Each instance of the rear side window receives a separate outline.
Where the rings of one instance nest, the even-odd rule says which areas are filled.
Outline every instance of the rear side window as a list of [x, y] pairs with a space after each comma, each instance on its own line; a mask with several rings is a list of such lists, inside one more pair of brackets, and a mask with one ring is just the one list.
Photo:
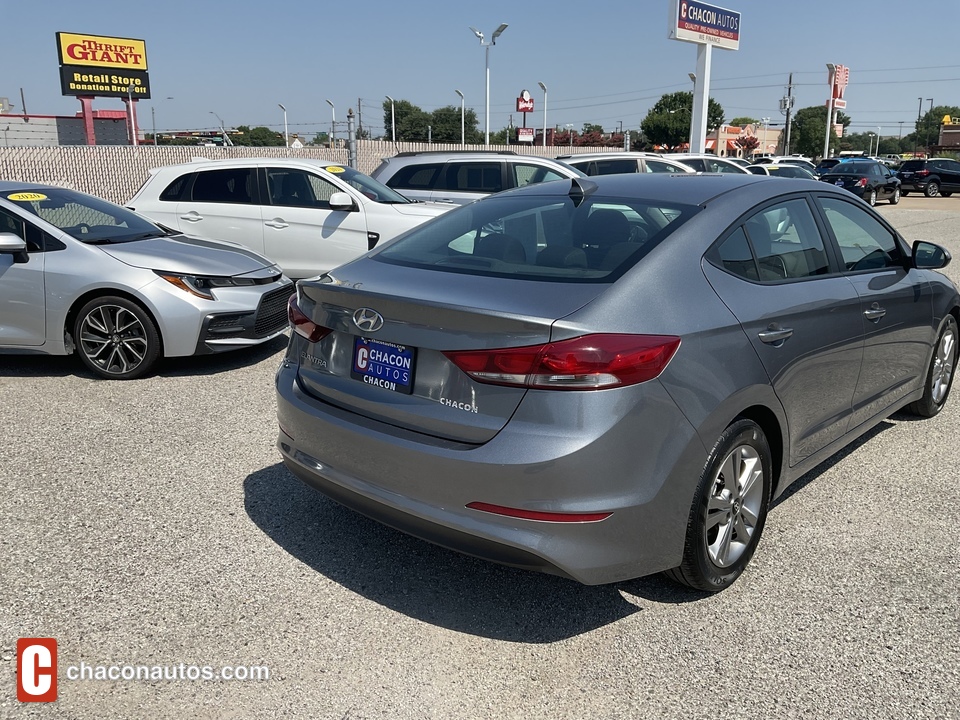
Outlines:
[[176, 202], [184, 198], [187, 187], [192, 174], [188, 173], [180, 176], [167, 186], [159, 196], [159, 201]]
[[879, 221], [863, 209], [854, 204], [833, 198], [821, 197], [820, 201], [828, 224], [837, 240], [846, 269], [851, 271], [874, 270], [896, 267], [902, 267], [902, 253], [894, 235]]
[[436, 186], [436, 190], [441, 190], [484, 193], [495, 193], [503, 190], [502, 167], [500, 162], [449, 162], [445, 167]]
[[645, 161], [646, 172], [661, 173], [684, 173], [685, 171], [670, 164], [661, 161], [649, 159]]
[[709, 256], [712, 262], [719, 265], [731, 273], [745, 279], [775, 282], [808, 278], [829, 273], [829, 264], [821, 235], [809, 205], [802, 198], [779, 203], [769, 207], [749, 218], [738, 228]]
[[402, 167], [391, 177], [385, 183], [388, 187], [400, 189], [423, 190], [431, 190], [436, 186], [437, 180], [443, 167], [443, 163], [430, 163], [432, 164], [412, 165]]
[[592, 197], [576, 207], [570, 197], [539, 196], [513, 197], [495, 196], [444, 214], [432, 222], [414, 229], [372, 256], [378, 260], [448, 272], [574, 282], [610, 282], [637, 262], [697, 212], [697, 208], [642, 200]]
[[621, 159], [599, 160], [591, 164], [589, 174], [592, 175], [605, 175], [610, 174], [633, 173], [637, 172], [637, 161], [633, 159]]
[[192, 188], [192, 200], [196, 202], [226, 203], [239, 204], [252, 204], [255, 168], [235, 168], [233, 169], [222, 169], [198, 172]]

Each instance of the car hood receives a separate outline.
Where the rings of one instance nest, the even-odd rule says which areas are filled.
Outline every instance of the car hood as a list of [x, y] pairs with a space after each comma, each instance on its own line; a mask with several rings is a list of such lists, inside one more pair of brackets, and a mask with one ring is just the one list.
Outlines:
[[238, 245], [191, 237], [179, 234], [164, 237], [152, 238], [125, 243], [97, 246], [106, 253], [125, 264], [141, 268], [199, 275], [233, 276], [273, 267], [273, 263], [261, 256]]
[[395, 204], [390, 206], [400, 214], [408, 216], [436, 217], [457, 207], [456, 205], [449, 203], [423, 202], [414, 202], [407, 204]]

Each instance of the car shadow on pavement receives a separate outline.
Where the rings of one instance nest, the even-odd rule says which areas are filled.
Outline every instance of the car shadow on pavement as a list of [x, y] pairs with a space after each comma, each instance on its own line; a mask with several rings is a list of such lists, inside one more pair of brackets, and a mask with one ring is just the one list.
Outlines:
[[307, 566], [354, 592], [391, 609], [430, 624], [473, 635], [516, 642], [549, 643], [573, 637], [628, 617], [643, 610], [630, 595], [661, 603], [682, 603], [707, 597], [655, 577], [602, 586], [585, 586], [567, 579], [499, 565], [457, 553], [394, 530], [343, 507], [300, 482], [280, 463], [248, 475], [245, 481], [245, 510], [253, 522], [272, 540]]

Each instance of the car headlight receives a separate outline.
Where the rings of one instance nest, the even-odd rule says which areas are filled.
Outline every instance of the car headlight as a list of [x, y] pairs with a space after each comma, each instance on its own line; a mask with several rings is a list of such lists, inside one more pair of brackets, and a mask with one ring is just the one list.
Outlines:
[[227, 287], [252, 286], [256, 284], [254, 279], [217, 276], [207, 276], [155, 271], [158, 276], [182, 290], [190, 294], [206, 299], [216, 300], [212, 293], [212, 288]]

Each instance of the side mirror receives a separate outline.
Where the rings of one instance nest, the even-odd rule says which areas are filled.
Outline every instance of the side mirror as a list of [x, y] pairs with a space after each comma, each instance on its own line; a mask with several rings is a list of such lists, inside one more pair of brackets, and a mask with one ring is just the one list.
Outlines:
[[949, 252], [943, 247], [930, 242], [920, 241], [915, 241], [912, 247], [912, 253], [913, 267], [920, 269], [931, 269], [936, 270], [944, 268], [948, 265], [952, 258]]
[[26, 263], [29, 259], [26, 250], [26, 242], [20, 237], [12, 233], [0, 233], [0, 254], [9, 254], [14, 256], [13, 263]]
[[357, 208], [352, 198], [348, 193], [342, 192], [335, 192], [330, 196], [329, 205], [331, 210], [340, 211], [345, 211], [349, 212], [357, 210]]

